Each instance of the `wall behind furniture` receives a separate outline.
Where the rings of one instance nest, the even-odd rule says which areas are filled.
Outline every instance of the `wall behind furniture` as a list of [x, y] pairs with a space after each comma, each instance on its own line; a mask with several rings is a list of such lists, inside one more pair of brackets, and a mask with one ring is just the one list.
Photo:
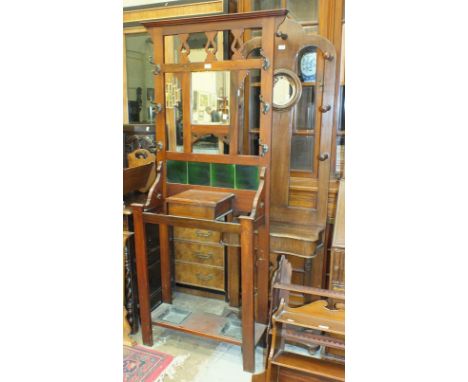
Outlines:
[[172, 2], [177, 0], [123, 0], [123, 7], [129, 7], [145, 5], [153, 4], [166, 3]]

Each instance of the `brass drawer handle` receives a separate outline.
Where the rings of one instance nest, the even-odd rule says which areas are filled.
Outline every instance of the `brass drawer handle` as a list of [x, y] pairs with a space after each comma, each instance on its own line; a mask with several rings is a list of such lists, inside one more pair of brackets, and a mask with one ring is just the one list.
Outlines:
[[198, 279], [202, 280], [203, 281], [207, 281], [212, 280], [214, 276], [211, 274], [206, 276], [202, 274], [198, 273], [196, 275]]
[[199, 258], [202, 259], [208, 259], [212, 258], [213, 254], [211, 253], [206, 254], [199, 252], [195, 252], [194, 255]]
[[212, 232], [206, 232], [198, 230], [195, 232], [198, 237], [210, 237], [212, 234]]

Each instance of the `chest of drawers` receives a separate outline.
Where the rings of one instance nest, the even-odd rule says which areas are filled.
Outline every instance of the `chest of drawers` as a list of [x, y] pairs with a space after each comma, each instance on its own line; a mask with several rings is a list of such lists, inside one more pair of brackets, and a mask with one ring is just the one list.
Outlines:
[[219, 243], [220, 232], [203, 230], [203, 236], [201, 241], [196, 241], [198, 230], [186, 228], [180, 231], [175, 227], [174, 232], [175, 278], [177, 283], [186, 285], [200, 287], [225, 292], [225, 247]]
[[[221, 232], [194, 228], [174, 227], [175, 282], [184, 286], [203, 288], [219, 292], [226, 292], [225, 272], [225, 248], [221, 243]], [[204, 192], [196, 190], [189, 190], [167, 198], [169, 215], [186, 216], [210, 220], [221, 219], [231, 212], [234, 195], [229, 193], [209, 192]]]

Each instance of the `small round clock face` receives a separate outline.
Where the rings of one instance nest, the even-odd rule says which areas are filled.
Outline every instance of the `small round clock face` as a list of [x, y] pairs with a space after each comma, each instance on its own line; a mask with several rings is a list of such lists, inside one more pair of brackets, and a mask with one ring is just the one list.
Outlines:
[[300, 67], [301, 69], [301, 73], [304, 81], [313, 81], [315, 80], [316, 72], [316, 52], [308, 52], [303, 55], [301, 61]]

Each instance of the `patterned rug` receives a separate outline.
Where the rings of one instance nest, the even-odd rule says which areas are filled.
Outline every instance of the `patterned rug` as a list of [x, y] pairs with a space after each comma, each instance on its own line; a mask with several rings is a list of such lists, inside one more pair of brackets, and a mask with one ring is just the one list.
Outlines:
[[123, 382], [154, 382], [160, 377], [166, 368], [170, 365], [173, 360], [173, 356], [150, 349], [139, 346], [130, 347], [126, 346], [123, 346]]

